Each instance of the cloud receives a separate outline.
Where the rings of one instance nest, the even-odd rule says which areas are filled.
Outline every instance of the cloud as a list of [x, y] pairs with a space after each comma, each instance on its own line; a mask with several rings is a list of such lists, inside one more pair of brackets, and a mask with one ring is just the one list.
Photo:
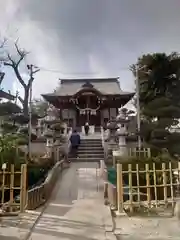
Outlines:
[[[180, 32], [179, 25], [180, 21], [179, 8], [180, 5], [179, 0], [159, 0], [155, 1], [141, 0], [38, 0], [5, 0], [7, 1], [0, 0], [0, 15], [0, 26], [3, 31], [13, 39], [19, 36], [21, 45], [32, 52], [26, 61], [35, 64], [43, 68], [36, 76], [34, 83], [34, 95], [37, 96], [41, 93], [52, 91], [58, 85], [58, 78], [75, 77], [99, 77], [120, 76], [122, 88], [126, 90], [132, 90], [134, 87], [132, 74], [126, 69], [131, 64], [136, 62], [138, 57], [143, 53], [158, 51], [180, 51]], [[45, 71], [45, 69], [59, 70], [59, 72], [53, 71]]]

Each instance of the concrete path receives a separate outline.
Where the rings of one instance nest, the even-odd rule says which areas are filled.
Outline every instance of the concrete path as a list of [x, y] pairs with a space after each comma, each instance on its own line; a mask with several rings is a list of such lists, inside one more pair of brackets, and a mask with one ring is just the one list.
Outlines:
[[102, 183], [99, 176], [99, 170], [96, 163], [73, 163], [69, 169], [65, 170], [62, 177], [58, 180], [51, 198], [45, 209], [32, 230], [27, 239], [27, 232], [23, 236], [23, 231], [21, 231], [21, 236], [16, 228], [10, 238], [10, 229], [4, 232], [4, 236], [0, 233], [0, 240], [13, 240], [22, 239], [37, 240], [41, 239], [46, 240], [55, 240], [59, 239], [66, 240], [86, 240], [99, 239], [97, 240], [113, 239], [113, 234], [107, 233], [112, 231], [112, 224], [110, 211], [105, 205], [104, 207], [102, 188]]

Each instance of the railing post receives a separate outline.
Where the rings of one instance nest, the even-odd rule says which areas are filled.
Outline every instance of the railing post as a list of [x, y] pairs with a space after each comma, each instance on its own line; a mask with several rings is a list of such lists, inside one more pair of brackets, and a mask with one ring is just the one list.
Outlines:
[[12, 208], [14, 197], [14, 173], [15, 175], [14, 170], [14, 164], [11, 164], [10, 167], [10, 202], [9, 200], [10, 206], [10, 212], [12, 212], [13, 208]]
[[27, 198], [27, 189], [26, 185], [27, 177], [27, 166], [26, 164], [22, 164], [21, 167], [21, 183], [20, 198], [20, 211], [21, 213], [25, 211], [25, 209]]
[[117, 164], [117, 213], [115, 214], [120, 215], [122, 215], [124, 213], [123, 202], [123, 183], [122, 168], [122, 164]]

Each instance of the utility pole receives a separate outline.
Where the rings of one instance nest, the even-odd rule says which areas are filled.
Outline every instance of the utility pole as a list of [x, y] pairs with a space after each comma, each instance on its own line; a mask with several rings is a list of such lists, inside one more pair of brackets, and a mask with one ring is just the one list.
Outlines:
[[141, 128], [141, 124], [140, 113], [140, 101], [139, 97], [140, 99], [139, 86], [139, 79], [138, 66], [136, 66], [136, 82], [135, 80], [136, 84], [136, 89], [137, 105], [137, 121], [138, 137], [138, 148], [141, 149], [141, 144], [142, 146], [140, 132]]
[[34, 74], [40, 71], [40, 69], [35, 66], [31, 64], [32, 65], [27, 65], [27, 67], [29, 71], [30, 78], [29, 83], [30, 83], [29, 92], [29, 116], [28, 133], [28, 158], [31, 159], [31, 155], [32, 151], [31, 146], [31, 141], [32, 125], [32, 85], [34, 78]]

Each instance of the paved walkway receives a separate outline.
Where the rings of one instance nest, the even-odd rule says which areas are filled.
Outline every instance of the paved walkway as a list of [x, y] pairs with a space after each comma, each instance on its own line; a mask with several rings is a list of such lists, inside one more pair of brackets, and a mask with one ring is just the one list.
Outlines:
[[[14, 226], [10, 228], [0, 228], [0, 240], [12, 240], [23, 239], [36, 240], [40, 239], [47, 240], [55, 240], [59, 239], [66, 240], [86, 240], [99, 239], [97, 240], [114, 239], [112, 234], [106, 232], [112, 230], [112, 225], [110, 211], [103, 203], [102, 185], [100, 180], [98, 167], [96, 163], [73, 163], [70, 168], [64, 171], [62, 178], [60, 178], [56, 185], [50, 201], [49, 202], [43, 213], [40, 217], [32, 230], [30, 235], [28, 236], [24, 226], [21, 230]], [[37, 211], [34, 215], [30, 221], [31, 222], [35, 221], [39, 214]]]

